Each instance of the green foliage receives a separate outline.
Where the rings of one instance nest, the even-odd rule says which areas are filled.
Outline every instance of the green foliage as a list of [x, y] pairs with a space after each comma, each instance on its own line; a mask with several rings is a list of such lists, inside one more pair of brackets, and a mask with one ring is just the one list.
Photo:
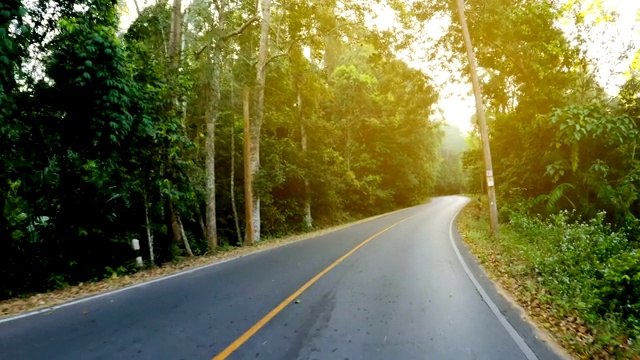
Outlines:
[[[637, 125], [640, 125], [640, 97], [637, 95], [640, 94], [640, 75], [637, 69], [622, 87], [621, 87], [619, 96], [620, 102], [620, 106], [623, 112], [633, 119]], [[637, 56], [638, 69], [640, 69], [640, 52], [638, 52]]]
[[[593, 218], [601, 210], [606, 212], [608, 221], [619, 227], [634, 223], [639, 213], [638, 200], [638, 163], [636, 156], [638, 137], [638, 117], [637, 78], [631, 77], [615, 98], [608, 99], [589, 70], [589, 62], [553, 23], [579, 5], [575, 3], [563, 7], [551, 2], [534, 2], [524, 1], [517, 4], [494, 0], [486, 11], [471, 15], [470, 21], [480, 65], [487, 70], [488, 76], [484, 88], [487, 95], [490, 138], [497, 189], [502, 204], [510, 202], [510, 193], [517, 188], [522, 199], [538, 199], [539, 205], [533, 211], [545, 216], [563, 209], [574, 210], [586, 218]], [[469, 191], [480, 192], [482, 160], [479, 145], [469, 149], [463, 158]], [[512, 15], [506, 18], [499, 15], [506, 12]], [[633, 238], [637, 231], [629, 233]]]
[[443, 135], [442, 144], [440, 148], [440, 152], [441, 162], [440, 161], [434, 192], [435, 194], [442, 195], [458, 194], [462, 192], [464, 186], [463, 181], [463, 162], [462, 155], [466, 147], [465, 141], [464, 137], [458, 128], [445, 124], [443, 127]]
[[607, 267], [609, 261], [629, 251], [629, 246], [624, 232], [616, 232], [604, 223], [604, 213], [599, 213], [596, 217], [585, 222], [571, 222], [569, 213], [561, 212], [543, 220], [516, 213], [512, 213], [509, 229], [522, 236], [521, 243], [528, 237], [528, 246], [536, 249], [526, 250], [539, 282], [565, 306], [565, 311], [577, 310], [587, 318], [596, 321], [593, 315], [598, 313], [605, 304], [599, 291], [609, 280], [602, 274], [614, 270]]
[[[23, 20], [26, 11], [21, 1], [17, 0], [3, 2], [0, 6], [0, 97], [0, 117], [4, 126], [6, 121], [9, 120], [15, 108], [12, 97], [16, 83], [16, 72], [18, 72], [22, 62], [22, 58], [26, 51], [26, 46], [29, 29], [25, 24]], [[8, 127], [2, 126], [2, 135], [7, 135]]]
[[614, 257], [609, 258], [602, 273], [602, 284], [597, 293], [603, 298], [599, 308], [601, 312], [611, 311], [620, 314], [627, 319], [631, 328], [637, 337], [640, 332], [640, 324], [638, 321], [640, 317], [640, 257], [638, 254], [638, 248], [633, 250], [621, 253]]
[[[576, 313], [596, 331], [598, 338], [571, 343], [579, 351], [607, 350], [610, 356], [619, 356], [629, 348], [623, 335], [631, 335], [633, 344], [637, 343], [640, 299], [637, 252], [640, 230], [639, 169], [637, 157], [639, 116], [638, 79], [632, 65], [630, 77], [617, 96], [609, 96], [598, 83], [584, 49], [587, 17], [593, 17], [595, 22], [610, 19], [607, 13], [586, 14], [580, 1], [567, 2], [490, 0], [485, 2], [482, 11], [468, 13], [469, 27], [483, 75], [483, 86], [498, 199], [501, 209], [502, 233], [492, 242], [481, 239], [489, 233], [473, 232], [474, 240], [495, 251], [501, 268], [508, 268], [515, 281], [526, 282], [545, 295], [541, 300], [551, 304], [556, 315], [566, 320]], [[462, 157], [466, 192], [484, 193], [484, 163], [478, 135], [472, 134], [468, 140], [470, 146]], [[457, 22], [452, 22], [448, 35], [440, 43], [458, 56], [466, 56]], [[562, 31], [557, 24], [570, 18], [576, 22], [574, 34]], [[442, 9], [432, 3], [431, 8], [452, 15], [456, 8]], [[601, 12], [599, 1], [585, 10]]]
[[597, 104], [592, 104], [585, 106], [571, 106], [561, 110], [554, 110], [548, 117], [555, 135], [551, 142], [551, 149], [546, 151], [546, 157], [550, 163], [547, 167], [547, 175], [551, 176], [554, 183], [561, 182], [574, 185], [562, 188], [572, 191], [564, 191], [563, 196], [575, 207], [580, 208], [585, 215], [592, 216], [597, 209], [603, 209], [616, 214], [620, 214], [621, 218], [612, 220], [623, 221], [634, 217], [632, 206], [637, 198], [635, 185], [637, 176], [636, 161], [627, 155], [635, 148], [638, 134], [635, 123], [625, 114], [617, 115]]
[[[178, 261], [185, 255], [173, 221], [178, 215], [191, 248], [196, 256], [209, 252], [205, 240], [205, 137], [207, 124], [215, 120], [216, 220], [222, 246], [238, 245], [230, 195], [235, 195], [239, 224], [244, 224], [242, 88], [253, 86], [258, 28], [250, 24], [238, 36], [220, 37], [240, 27], [255, 11], [254, 3], [244, 0], [216, 15], [210, 2], [192, 2], [183, 20], [183, 47], [178, 65], [167, 54], [172, 12], [166, 0], [144, 8], [125, 33], [118, 33], [119, 20], [113, 0], [60, 1], [5, 2], [0, 7], [0, 162], [4, 171], [0, 174], [0, 277], [6, 280], [0, 289], [1, 298], [60, 288], [74, 283], [124, 275], [136, 270], [130, 239], [139, 239], [145, 259], [149, 253], [147, 233], [154, 237], [155, 263]], [[360, 21], [346, 21], [335, 31], [336, 6], [300, 2], [277, 11], [272, 26], [292, 46], [271, 51], [284, 54], [269, 62], [258, 188], [261, 195], [262, 225], [265, 238], [308, 230], [304, 203], [309, 198], [315, 225], [327, 225], [414, 204], [430, 195], [435, 186], [441, 133], [430, 119], [430, 106], [438, 99], [429, 77], [393, 56], [397, 41], [391, 32], [379, 33], [362, 26]], [[368, 10], [355, 2], [343, 3], [361, 21]], [[302, 152], [302, 123], [305, 127], [307, 152]], [[235, 166], [234, 187], [230, 188], [232, 161]], [[213, 79], [219, 71], [220, 85]]]
[[[582, 220], [573, 213], [563, 211], [544, 219], [527, 214], [530, 204], [513, 204], [508, 207], [508, 222], [502, 224], [500, 235], [494, 238], [489, 237], [486, 215], [480, 203], [476, 202], [462, 215], [461, 228], [477, 254], [487, 262], [489, 257], [500, 258], [493, 270], [510, 276], [519, 285], [517, 296], [535, 304], [548, 304], [543, 308], [564, 325], [585, 323], [589, 332], [582, 331], [584, 337], [567, 339], [565, 344], [578, 354], [600, 354], [603, 349], [611, 356], [622, 357], [629, 356], [630, 344], [636, 344], [640, 337], [640, 328], [637, 320], [640, 314], [638, 245], [627, 240], [625, 231], [615, 230], [605, 222], [605, 213], [598, 213], [595, 218]], [[483, 214], [477, 217], [471, 214]]]
[[[2, 162], [6, 170], [0, 177], [3, 211], [0, 224], [2, 239], [0, 243], [0, 275], [7, 280], [0, 290], [0, 297], [56, 288], [80, 281], [95, 280], [112, 275], [105, 268], [134, 269], [132, 260], [134, 256], [129, 243], [132, 238], [144, 239], [144, 201], [148, 207], [159, 248], [157, 257], [161, 262], [169, 258], [164, 242], [163, 196], [189, 206], [193, 191], [185, 176], [190, 163], [180, 154], [191, 145], [183, 135], [179, 114], [171, 100], [173, 93], [183, 88], [167, 75], [166, 66], [149, 54], [149, 48], [138, 43], [125, 47], [116, 36], [118, 21], [113, 1], [90, 1], [75, 10], [60, 12], [54, 37], [37, 45], [46, 56], [29, 57], [26, 52], [13, 52], [13, 62], [2, 68], [11, 74], [7, 78], [21, 80], [30, 86], [7, 87], [11, 102], [4, 109], [11, 109], [11, 113], [3, 113]], [[8, 41], [13, 41], [12, 49], [19, 49], [21, 43], [34, 45], [39, 39], [23, 28], [19, 28]], [[47, 4], [36, 4], [29, 10], [34, 28], [41, 29], [52, 25], [40, 16]], [[37, 62], [45, 77], [37, 79], [34, 74], [22, 74], [18, 65], [24, 61]]]
[[[435, 124], [429, 122], [429, 105], [435, 102], [435, 94], [426, 75], [395, 59], [381, 60], [376, 57], [371, 44], [346, 51], [334, 61], [335, 70], [326, 76], [314, 64], [302, 63], [304, 59], [292, 57], [291, 62], [274, 64], [267, 82], [268, 90], [265, 130], [261, 147], [261, 180], [263, 227], [266, 236], [303, 230], [304, 179], [309, 178], [313, 218], [321, 225], [378, 213], [401, 206], [408, 206], [422, 201], [430, 194], [435, 182], [439, 136]], [[305, 121], [308, 149], [306, 156], [300, 151], [301, 143], [300, 121]], [[302, 104], [302, 120], [298, 109], [296, 89], [300, 89]], [[229, 156], [222, 151], [218, 154], [224, 159]]]

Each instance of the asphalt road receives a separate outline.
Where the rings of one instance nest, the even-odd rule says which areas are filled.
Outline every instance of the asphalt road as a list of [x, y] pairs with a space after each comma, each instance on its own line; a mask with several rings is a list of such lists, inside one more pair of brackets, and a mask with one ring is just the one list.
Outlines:
[[[207, 359], [230, 352], [229, 359], [532, 359], [559, 359], [547, 344], [537, 339], [535, 331], [497, 292], [465, 250], [455, 230], [450, 230], [452, 219], [468, 200], [462, 197], [434, 198], [429, 204], [400, 211], [326, 235], [246, 256], [160, 281], [65, 306], [47, 314], [38, 314], [0, 323], [0, 359]], [[306, 284], [310, 286], [298, 296], [294, 293]]]

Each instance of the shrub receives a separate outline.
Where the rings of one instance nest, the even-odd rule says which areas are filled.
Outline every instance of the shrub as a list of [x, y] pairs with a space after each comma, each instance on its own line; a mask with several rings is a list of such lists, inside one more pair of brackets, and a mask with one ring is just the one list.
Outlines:
[[599, 309], [600, 313], [614, 312], [620, 314], [625, 318], [629, 318], [635, 325], [636, 319], [640, 319], [640, 255], [636, 248], [628, 252], [623, 252], [609, 259], [602, 270], [602, 275], [601, 286], [597, 292], [602, 301], [601, 305]]
[[640, 252], [635, 241], [630, 241], [628, 234], [638, 232], [637, 228], [614, 229], [606, 221], [606, 213], [600, 212], [593, 219], [583, 220], [573, 212], [564, 211], [544, 217], [540, 215], [531, 216], [529, 203], [511, 204], [502, 207], [502, 215], [508, 217], [508, 221], [502, 223], [500, 235], [489, 239], [486, 212], [482, 211], [484, 203], [473, 201], [461, 219], [462, 229], [476, 254], [484, 263], [516, 285], [510, 289], [516, 291], [522, 301], [530, 305], [544, 303], [544, 311], [558, 319], [556, 326], [565, 328], [561, 333], [570, 328], [578, 332], [564, 343], [578, 353], [590, 356], [596, 354], [617, 357], [626, 357], [640, 353], [640, 314]]

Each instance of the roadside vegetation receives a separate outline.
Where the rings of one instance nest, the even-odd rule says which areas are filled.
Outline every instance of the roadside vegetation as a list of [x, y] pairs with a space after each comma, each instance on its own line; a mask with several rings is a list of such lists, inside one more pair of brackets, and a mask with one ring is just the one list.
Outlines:
[[[129, 8], [110, 0], [9, 1], [0, 4], [0, 206], [0, 300], [60, 289], [75, 284], [129, 276], [138, 271], [130, 240], [139, 238], [145, 266], [152, 267], [236, 247], [337, 224], [420, 203], [433, 193], [441, 163], [440, 148], [442, 133], [431, 109], [439, 96], [428, 74], [409, 66], [396, 55], [413, 43], [411, 29], [418, 23], [403, 8], [389, 9], [405, 20], [397, 27], [382, 32], [364, 24], [374, 11], [367, 1], [225, 1], [215, 0], [128, 2]], [[124, 12], [134, 15], [130, 27], [120, 28]]]
[[[464, 45], [453, 1], [415, 1], [315, 0], [311, 1], [171, 0], [125, 7], [110, 0], [6, 1], [0, 5], [0, 240], [0, 301], [107, 279], [119, 287], [140, 278], [130, 240], [139, 239], [146, 268], [169, 264], [167, 272], [216, 257], [224, 250], [304, 232], [416, 204], [431, 196], [464, 192], [482, 195], [485, 185], [480, 141], [474, 128], [465, 141], [457, 129], [441, 125], [435, 106], [440, 96], [434, 77], [467, 75]], [[632, 39], [619, 37], [623, 50], [610, 49], [606, 40], [600, 44], [601, 58], [595, 61], [589, 49], [618, 16], [596, 0], [494, 0], [469, 3], [469, 25], [482, 76], [503, 232], [495, 239], [489, 238], [479, 202], [468, 207], [460, 223], [471, 248], [524, 305], [570, 349], [584, 357], [640, 356], [640, 256], [637, 251], [640, 234], [640, 162], [638, 152], [640, 117], [640, 56]], [[603, 81], [601, 64], [615, 65], [632, 62], [614, 95]], [[405, 61], [417, 44], [431, 47], [419, 56], [432, 66], [420, 71]], [[387, 30], [370, 26], [370, 20], [383, 12], [394, 14], [396, 22]], [[426, 24], [435, 24], [445, 30], [432, 40]], [[135, 15], [129, 27], [120, 28], [125, 10]], [[148, 274], [166, 274], [157, 268]]]
[[519, 303], [538, 324], [550, 332], [567, 349], [582, 358], [636, 358], [640, 351], [639, 336], [640, 300], [639, 288], [640, 260], [637, 242], [628, 241], [627, 234], [621, 230], [616, 231], [605, 222], [603, 213], [587, 221], [576, 219], [573, 213], [563, 211], [543, 219], [526, 212], [517, 211], [511, 212], [501, 228], [499, 236], [490, 237], [485, 197], [481, 199], [475, 197], [461, 215], [458, 224], [467, 244], [493, 278]]
[[329, 226], [321, 229], [317, 228], [307, 232], [289, 235], [277, 238], [269, 238], [251, 246], [222, 246], [214, 253], [210, 253], [198, 256], [176, 258], [172, 261], [158, 266], [140, 269], [126, 273], [111, 272], [111, 275], [99, 280], [72, 284], [51, 291], [31, 294], [0, 301], [0, 318], [19, 314], [31, 311], [43, 311], [76, 299], [87, 297], [165, 277], [169, 275], [192, 270], [229, 259], [248, 255], [255, 252], [262, 251], [323, 235], [360, 223], [376, 219], [378, 216], [368, 218], [335, 226]]
[[[538, 323], [551, 331], [562, 344], [580, 358], [638, 358], [640, 354], [640, 165], [638, 157], [640, 114], [640, 55], [633, 37], [628, 38], [629, 46], [612, 56], [609, 65], [619, 64], [621, 58], [631, 65], [625, 69], [619, 87], [613, 91], [597, 79], [599, 68], [587, 55], [584, 40], [598, 36], [600, 30], [620, 15], [610, 11], [599, 2], [568, 2], [578, 7], [552, 5], [546, 2], [524, 2], [522, 9], [514, 9], [507, 2], [492, 1], [496, 11], [482, 11], [473, 16], [472, 33], [477, 46], [479, 64], [487, 74], [484, 83], [501, 227], [499, 235], [493, 238], [489, 235], [486, 199], [476, 195], [460, 217], [459, 225], [466, 242], [486, 268]], [[478, 132], [474, 128], [467, 140], [469, 146], [463, 155], [464, 191], [471, 194], [485, 194], [484, 165]], [[554, 24], [575, 22], [575, 33], [563, 32]], [[507, 18], [500, 15], [511, 11], [514, 16]], [[505, 57], [495, 58], [495, 53], [502, 53]]]

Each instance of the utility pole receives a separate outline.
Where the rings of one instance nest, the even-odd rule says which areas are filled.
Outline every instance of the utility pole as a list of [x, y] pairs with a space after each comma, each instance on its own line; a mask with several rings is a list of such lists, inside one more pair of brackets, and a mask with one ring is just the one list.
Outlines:
[[477, 67], [476, 60], [466, 20], [465, 11], [465, 6], [463, 0], [457, 0], [457, 5], [461, 24], [466, 47], [470, 69], [475, 98], [477, 115], [483, 144], [483, 151], [485, 163], [486, 173], [487, 190], [489, 199], [490, 213], [490, 226], [492, 235], [496, 235], [498, 231], [498, 216], [492, 162], [486, 121], [480, 84], [477, 72]]

